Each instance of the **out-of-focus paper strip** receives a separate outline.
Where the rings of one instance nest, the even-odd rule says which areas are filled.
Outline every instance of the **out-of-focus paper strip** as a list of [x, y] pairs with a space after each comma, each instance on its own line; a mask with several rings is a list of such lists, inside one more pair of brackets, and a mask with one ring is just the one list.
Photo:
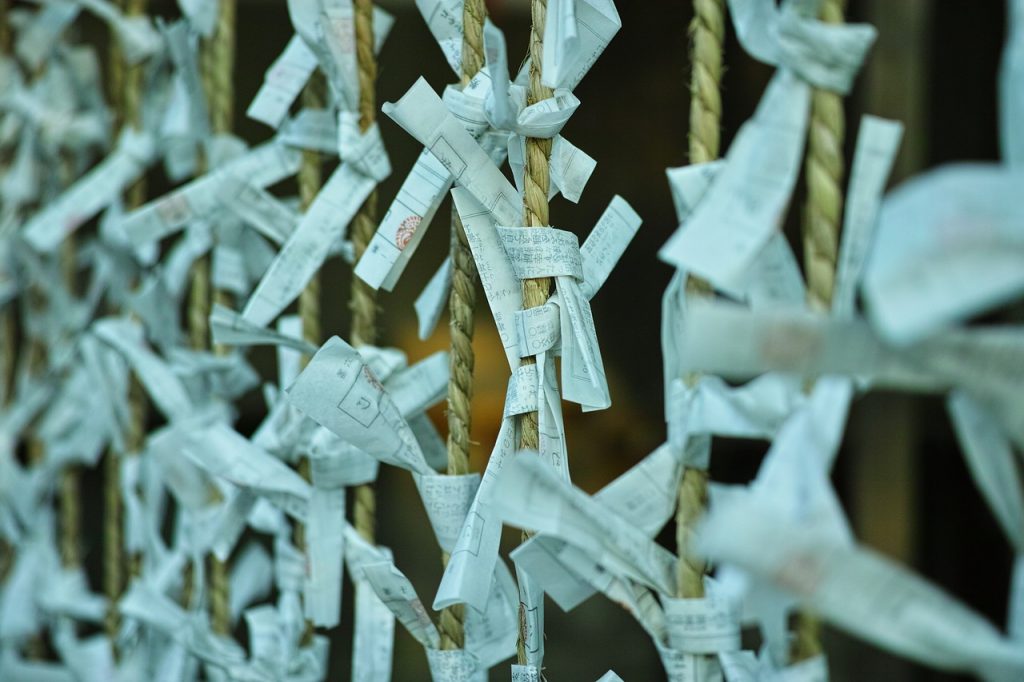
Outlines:
[[718, 173], [703, 199], [699, 202], [687, 221], [659, 251], [659, 256], [679, 268], [701, 275], [716, 285], [737, 279], [777, 229], [788, 203], [802, 160], [810, 102], [810, 87], [788, 71], [780, 71], [772, 79], [753, 118], [743, 125], [729, 149], [725, 167]]
[[77, 181], [65, 192], [25, 225], [23, 232], [26, 240], [35, 249], [42, 252], [53, 252], [68, 234], [72, 233], [115, 199], [127, 186], [143, 173], [154, 157], [155, 151], [154, 140], [147, 134], [127, 130], [122, 136], [115, 151], [104, 161]]
[[430, 476], [434, 473], [425, 460], [411, 429], [382, 385], [365, 364], [357, 351], [337, 337], [331, 337], [317, 353], [302, 372], [288, 393], [288, 400], [309, 417], [380, 461]]
[[699, 532], [697, 549], [714, 560], [739, 565], [753, 574], [772, 581], [838, 627], [899, 654], [942, 669], [971, 672], [990, 679], [1012, 679], [1024, 674], [1024, 652], [1018, 643], [1011, 643], [986, 621], [932, 585], [871, 550], [832, 541], [804, 529], [748, 496], [724, 499], [712, 507]]
[[1024, 173], [1008, 171], [1005, 166], [990, 164], [956, 164], [922, 174], [904, 184], [885, 198], [879, 217], [877, 235], [867, 263], [862, 290], [866, 299], [868, 316], [883, 338], [893, 343], [909, 344], [942, 328], [987, 311], [1024, 292], [1024, 270], [1020, 267], [1024, 254], [1024, 205], [1018, 200]]
[[849, 180], [849, 187], [845, 200], [845, 212], [831, 307], [832, 313], [842, 319], [850, 319], [854, 316], [856, 292], [875, 231], [882, 195], [902, 138], [903, 127], [901, 123], [866, 115], [862, 119]]
[[317, 65], [316, 56], [298, 35], [293, 35], [284, 50], [266, 71], [263, 83], [247, 110], [246, 115], [274, 128], [278, 127], [284, 119], [290, 107]]
[[261, 280], [243, 310], [243, 317], [259, 325], [266, 325], [284, 310], [300, 293], [325, 260], [333, 242], [340, 239], [343, 230], [376, 185], [376, 180], [363, 174], [350, 164], [344, 162], [333, 174], [317, 195], [312, 204]]
[[508, 182], [486, 152], [456, 118], [450, 114], [442, 101], [421, 77], [398, 102], [384, 104], [383, 111], [425, 147], [448, 171], [456, 183], [466, 188], [494, 217], [497, 223], [503, 225], [516, 225], [520, 220], [519, 194]]

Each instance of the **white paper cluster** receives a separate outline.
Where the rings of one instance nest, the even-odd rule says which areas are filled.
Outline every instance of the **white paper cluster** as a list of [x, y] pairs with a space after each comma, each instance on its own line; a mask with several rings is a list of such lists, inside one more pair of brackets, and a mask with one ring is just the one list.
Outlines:
[[[423, 646], [430, 673], [439, 682], [476, 681], [523, 649], [512, 680], [542, 680], [545, 594], [567, 611], [599, 592], [629, 611], [650, 637], [670, 681], [825, 680], [825, 656], [789, 666], [789, 616], [800, 607], [876, 645], [926, 664], [1003, 682], [1024, 677], [1024, 402], [1018, 396], [1024, 356], [1021, 328], [968, 322], [1024, 295], [1024, 211], [1016, 201], [1024, 155], [1017, 124], [1024, 107], [1024, 9], [1015, 0], [1000, 84], [1004, 163], [942, 167], [883, 195], [903, 128], [870, 115], [861, 120], [849, 181], [832, 311], [826, 315], [807, 310], [804, 279], [779, 225], [791, 201], [804, 153], [813, 87], [847, 93], [875, 37], [872, 26], [819, 23], [815, 0], [728, 0], [742, 48], [776, 70], [756, 111], [737, 133], [724, 159], [667, 171], [680, 226], [659, 253], [677, 271], [662, 301], [666, 442], [592, 497], [571, 485], [562, 399], [594, 412], [612, 405], [591, 304], [641, 225], [641, 217], [617, 195], [582, 242], [573, 230], [522, 227], [526, 138], [552, 139], [550, 195], [578, 202], [597, 162], [560, 134], [582, 104], [573, 92], [622, 25], [612, 0], [548, 0], [542, 72], [552, 97], [527, 105], [528, 61], [512, 79], [503, 32], [486, 22], [484, 70], [440, 95], [422, 78], [382, 111], [424, 147], [357, 264], [344, 229], [391, 168], [379, 128], [362, 129], [352, 0], [288, 0], [294, 35], [271, 66], [246, 113], [273, 131], [257, 144], [211, 132], [198, 57], [199, 39], [214, 36], [218, 3], [179, 0], [183, 18], [169, 23], [125, 15], [107, 0], [57, 0], [10, 10], [15, 50], [0, 57], [0, 304], [19, 315], [19, 344], [0, 414], [0, 680], [326, 680], [330, 630], [341, 625], [343, 579], [354, 583], [352, 679], [390, 680], [396, 620]], [[830, 480], [852, 399], [874, 387], [944, 395], [972, 475], [1017, 554], [1006, 634], [907, 569], [856, 543]], [[335, 335], [319, 347], [303, 339], [301, 320], [287, 311], [328, 258], [341, 256], [371, 288], [393, 289], [447, 194], [461, 219], [510, 370], [501, 426], [484, 473], [445, 476], [447, 450], [425, 411], [445, 396], [450, 362], [443, 352], [412, 364], [399, 349], [352, 345]], [[116, 604], [99, 594], [82, 566], [63, 561], [58, 497], [69, 467], [102, 468], [119, 480], [122, 546], [133, 567]], [[715, 564], [702, 599], [679, 599], [678, 556], [654, 540], [674, 514], [685, 469], [708, 469], [714, 435], [768, 441], [757, 477], [747, 486], [712, 486], [710, 505], [687, 552]], [[367, 542], [346, 520], [346, 488], [374, 482], [382, 464], [410, 471], [437, 540], [437, 553], [398, 560], [388, 548]], [[95, 49], [66, 37], [82, 9], [105, 22], [143, 78], [141, 125], [114, 131]], [[234, 296], [239, 309], [215, 304], [207, 322], [218, 351], [190, 348], [184, 317], [192, 266], [209, 254], [213, 286]], [[465, 647], [452, 650], [398, 563], [435, 561], [449, 556], [432, 607], [464, 606]], [[416, 0], [418, 8], [454, 72], [461, 76], [462, 0]], [[276, 186], [296, 174], [305, 149], [340, 159], [306, 211]], [[227, 563], [231, 630], [248, 634], [244, 645], [211, 625], [210, 556]], [[415, 305], [423, 338], [437, 325], [447, 298], [452, 263], [444, 261]], [[158, 163], [177, 188], [127, 212], [121, 197]], [[266, 415], [250, 436], [235, 429], [240, 398], [262, 389]], [[317, 69], [327, 78], [326, 108], [298, 110], [294, 101]], [[523, 310], [522, 281], [553, 277], [555, 293], [544, 306]], [[274, 346], [279, 375], [264, 382], [246, 358], [251, 346]], [[514, 573], [498, 554], [503, 523], [533, 532], [511, 555]], [[535, 412], [539, 423], [539, 452], [519, 451], [519, 415]], [[131, 433], [140, 394], [154, 409], [144, 434]], [[372, 25], [379, 52], [394, 20], [375, 8]], [[757, 652], [740, 649], [743, 626], [757, 627], [764, 645]], [[92, 634], [113, 612], [122, 618], [115, 638]], [[715, 293], [695, 296], [686, 282], [699, 275]], [[40, 640], [49, 643], [51, 661], [27, 655]]]

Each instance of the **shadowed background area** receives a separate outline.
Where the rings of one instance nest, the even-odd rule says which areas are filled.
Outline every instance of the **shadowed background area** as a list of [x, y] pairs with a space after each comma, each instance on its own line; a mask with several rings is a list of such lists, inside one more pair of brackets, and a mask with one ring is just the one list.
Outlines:
[[[563, 132], [599, 163], [579, 206], [556, 198], [551, 207], [552, 224], [584, 237], [614, 194], [623, 195], [645, 220], [639, 234], [592, 304], [613, 397], [611, 410], [583, 415], [574, 404], [564, 407], [574, 483], [591, 493], [634, 464], [664, 440], [660, 346], [660, 296], [673, 272], [655, 254], [676, 226], [664, 169], [687, 163], [688, 82], [687, 29], [692, 11], [687, 3], [645, 3], [623, 0], [619, 8], [624, 28], [576, 91], [583, 104]], [[970, 479], [940, 401], [893, 394], [873, 394], [855, 401], [835, 480], [857, 537], [867, 544], [915, 568], [999, 625], [1003, 624], [1011, 559], [1009, 548]], [[849, 160], [862, 112], [903, 120], [907, 128], [894, 180], [952, 160], [996, 159], [996, 72], [1004, 34], [1004, 4], [966, 0], [852, 0], [848, 18], [870, 22], [879, 29], [879, 40], [853, 94], [847, 100]], [[551, 680], [594, 680], [610, 668], [630, 682], [663, 678], [654, 647], [638, 625], [618, 607], [597, 596], [567, 615], [548, 601], [546, 671]], [[412, 481], [405, 472], [382, 468], [379, 484], [379, 541], [390, 547], [428, 606], [441, 574], [441, 560]], [[251, 144], [269, 138], [271, 131], [243, 115], [267, 68], [292, 35], [284, 1], [239, 0], [235, 132]], [[378, 101], [396, 101], [421, 74], [438, 91], [455, 79], [411, 1], [380, 0], [398, 19], [380, 57]], [[418, 341], [412, 303], [448, 251], [447, 201], [394, 293], [381, 295], [382, 344], [400, 346], [415, 360], [448, 346], [446, 317], [427, 341]], [[477, 370], [473, 422], [473, 469], [482, 471], [499, 425], [508, 369], [481, 294], [476, 333]], [[834, 680], [914, 681], [959, 679], [909, 664], [828, 628], [825, 641]], [[730, 29], [725, 51], [723, 150], [754, 108], [772, 71], [743, 54]], [[716, 481], [740, 483], [751, 479], [767, 446], [761, 443], [716, 440], [711, 474]], [[323, 277], [324, 332], [347, 336], [349, 268], [331, 260]], [[379, 193], [383, 212], [419, 151], [418, 144], [384, 116], [380, 123], [394, 171]], [[529, 16], [525, 1], [489, 1], [491, 19], [505, 31], [513, 63], [525, 55]], [[102, 504], [99, 472], [86, 473], [86, 551], [90, 574], [98, 585]], [[428, 680], [425, 657], [419, 645], [398, 626], [394, 680]], [[332, 632], [330, 680], [349, 679], [352, 593], [346, 588], [343, 624]], [[265, 412], [255, 391], [241, 405], [240, 431], [250, 434]], [[786, 228], [797, 251], [802, 190], [798, 189]], [[265, 378], [274, 377], [273, 354], [258, 350], [251, 356]], [[85, 40], [107, 41], [105, 30], [87, 20], [82, 29]], [[176, 17], [177, 4], [164, 0], [152, 3], [154, 14]], [[158, 174], [151, 178], [151, 196], [169, 187]], [[669, 525], [660, 540], [674, 549], [674, 529]], [[440, 406], [431, 413], [443, 433], [444, 417]], [[508, 679], [507, 669], [499, 665], [491, 679]], [[508, 548], [518, 540], [518, 531], [506, 533]]]

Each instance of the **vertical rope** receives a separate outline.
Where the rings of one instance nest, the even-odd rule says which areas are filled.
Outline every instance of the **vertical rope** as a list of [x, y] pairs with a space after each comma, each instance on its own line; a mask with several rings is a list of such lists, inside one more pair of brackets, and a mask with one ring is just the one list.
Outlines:
[[[377, 66], [373, 48], [372, 0], [355, 0], [355, 33], [360, 93], [359, 101], [360, 129], [365, 132], [374, 122], [376, 110], [375, 88], [377, 73]], [[376, 342], [376, 291], [353, 275], [350, 294], [350, 308], [352, 316], [351, 337], [353, 346], [370, 345]], [[375, 231], [377, 211], [377, 193], [375, 189], [369, 196], [353, 220], [350, 230], [356, 261], [360, 259]], [[375, 542], [376, 497], [371, 483], [356, 487], [353, 513], [355, 529], [369, 542]]]
[[[303, 338], [317, 347], [322, 343], [321, 314], [320, 298], [321, 286], [318, 273], [310, 281], [299, 297], [298, 308], [301, 321]], [[322, 185], [322, 155], [314, 150], [304, 149], [297, 179], [301, 212], [307, 211], [314, 200]], [[320, 71], [314, 73], [302, 94], [302, 106], [307, 109], [323, 109], [326, 105], [326, 83]], [[298, 550], [305, 554], [307, 546], [305, 525], [297, 521], [295, 529], [295, 543]], [[314, 630], [312, 621], [306, 620], [300, 643], [303, 648], [312, 645]], [[299, 472], [307, 482], [311, 481], [310, 463], [307, 457], [299, 462]], [[304, 367], [309, 361], [311, 356], [303, 354], [301, 361]]]
[[[4, 306], [0, 314], [0, 366], [0, 383], [0, 404], [7, 406], [13, 398], [14, 382], [17, 360], [17, 332], [15, 304], [11, 302]], [[10, 0], [0, 0], [0, 54], [8, 56], [11, 52], [11, 28], [9, 22], [9, 12]], [[4, 548], [8, 547], [5, 541]]]
[[[816, 311], [827, 311], [831, 306], [833, 292], [843, 199], [842, 183], [844, 166], [843, 149], [845, 137], [845, 119], [842, 96], [836, 93], [815, 88], [812, 98], [812, 107], [806, 163], [807, 198], [803, 215], [803, 241], [809, 305]], [[817, 616], [801, 610], [796, 616], [790, 654], [791, 663], [797, 663], [822, 654], [823, 648], [820, 639], [821, 624]], [[820, 12], [821, 19], [828, 23], [838, 24], [844, 22], [845, 0], [823, 0]]]
[[[475, 355], [472, 345], [475, 324], [476, 290], [477, 273], [474, 259], [461, 220], [453, 205], [452, 211], [450, 253], [452, 264], [452, 275], [449, 301], [450, 321], [450, 379], [448, 383], [447, 414], [448, 426], [447, 449], [448, 456], [447, 475], [464, 475], [470, 472], [470, 450], [471, 408]], [[466, 86], [484, 65], [483, 27], [486, 16], [486, 6], [484, 0], [465, 0], [463, 7], [462, 84]], [[441, 611], [439, 621], [442, 650], [464, 648], [465, 607], [461, 604], [454, 604]], [[448, 556], [443, 553], [443, 563], [447, 566]]]
[[2, 356], [0, 356], [0, 367], [2, 387], [2, 393], [0, 399], [0, 404], [7, 405], [13, 399], [14, 382], [17, 354], [17, 328], [15, 316], [15, 307], [13, 303], [8, 303], [0, 313], [0, 344], [2, 344]]
[[[108, 609], [104, 621], [105, 633], [110, 640], [116, 660], [119, 654], [116, 642], [120, 623], [117, 603], [123, 591], [126, 559], [123, 549], [121, 485], [121, 453], [110, 447], [104, 462], [103, 575], [104, 592], [108, 599]], [[130, 67], [126, 65], [119, 39], [113, 35], [109, 42], [109, 67], [110, 97], [117, 130], [126, 126], [141, 127], [142, 67], [138, 65]], [[126, 451], [135, 452], [142, 441], [146, 414], [145, 399], [138, 382], [132, 379], [129, 390], [129, 405], [130, 419], [126, 436]], [[127, 191], [125, 198], [126, 208], [132, 208], [142, 204], [145, 190], [144, 182], [140, 180]], [[118, 3], [128, 16], [139, 16], [145, 12], [147, 0], [122, 0]]]
[[[550, 139], [527, 137], [525, 143], [524, 186], [524, 201], [523, 212], [524, 226], [531, 228], [549, 227], [549, 209], [548, 194], [550, 182], [549, 163], [552, 143]], [[546, 20], [546, 0], [531, 0], [531, 27], [529, 49], [530, 62], [527, 104], [531, 105], [551, 97], [554, 92], [542, 84], [543, 36]], [[551, 278], [524, 279], [522, 283], [523, 309], [543, 306], [549, 298], [553, 282]], [[520, 415], [520, 449], [539, 450], [538, 412], [534, 411]], [[517, 650], [518, 664], [523, 665], [527, 664], [525, 647], [526, 635], [526, 618], [525, 605], [520, 601], [520, 623]], [[535, 356], [521, 358], [524, 365], [537, 363]], [[528, 538], [528, 533], [523, 531], [523, 539]]]
[[[692, 68], [690, 90], [691, 103], [690, 112], [689, 154], [691, 163], [704, 163], [718, 158], [720, 145], [722, 56], [725, 26], [724, 0], [694, 0], [694, 15], [690, 27]], [[706, 509], [708, 475], [707, 471], [687, 467], [684, 471], [679, 491], [676, 518], [678, 562], [677, 567], [677, 596], [684, 598], [702, 598], [704, 594], [703, 577], [706, 571], [706, 563], [686, 551], [695, 526]], [[697, 293], [710, 291], [707, 283], [691, 277], [687, 284], [688, 291]]]
[[9, 21], [9, 14], [10, 0], [0, 0], [0, 53], [9, 55], [11, 46], [11, 33]]
[[[812, 108], [806, 162], [807, 199], [804, 207], [803, 222], [803, 243], [809, 302], [812, 308], [818, 311], [828, 310], [832, 299], [843, 198], [841, 184], [843, 180], [845, 124], [842, 97], [837, 93], [815, 88], [812, 98]], [[827, 23], [843, 23], [845, 0], [823, 0], [820, 18]]]
[[[472, 346], [477, 274], [474, 259], [461, 221], [453, 207], [450, 251], [452, 262], [452, 284], [449, 301], [451, 346], [450, 359], [450, 380], [448, 384], [447, 416], [449, 429], [447, 443], [448, 460], [447, 471], [448, 475], [461, 475], [469, 472], [469, 461], [471, 414], [470, 407], [473, 389], [474, 351]], [[486, 8], [483, 0], [465, 0], [463, 9], [462, 83], [466, 86], [483, 66], [483, 30]]]
[[[234, 102], [233, 74], [235, 61], [237, 0], [220, 0], [216, 27], [212, 38], [203, 42], [200, 56], [203, 87], [208, 101], [211, 130], [214, 135], [228, 134], [233, 128]], [[230, 295], [222, 290], [212, 291], [211, 261], [208, 254], [197, 262], [193, 274], [189, 313], [191, 342], [196, 349], [211, 349], [208, 321], [212, 300], [227, 306], [232, 304]], [[228, 563], [211, 554], [209, 558], [209, 583], [211, 626], [214, 632], [224, 635], [231, 634]], [[227, 347], [216, 345], [211, 348], [219, 355], [227, 353]]]
[[[71, 464], [64, 467], [59, 479], [59, 525], [58, 529], [59, 549], [62, 566], [68, 569], [78, 568], [81, 564], [80, 541], [81, 530], [80, 517], [80, 467], [76, 464]], [[76, 274], [76, 251], [74, 235], [70, 234], [61, 246], [61, 265], [65, 284], [71, 293], [77, 289]], [[62, 156], [62, 170], [70, 183], [71, 168], [68, 157]]]

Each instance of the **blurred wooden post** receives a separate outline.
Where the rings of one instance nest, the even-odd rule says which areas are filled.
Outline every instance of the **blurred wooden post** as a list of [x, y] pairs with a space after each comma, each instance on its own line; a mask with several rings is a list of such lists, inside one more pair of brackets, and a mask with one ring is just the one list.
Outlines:
[[929, 121], [927, 113], [930, 71], [930, 52], [933, 6], [932, 0], [864, 0], [852, 5], [855, 13], [850, 20], [863, 20], [878, 28], [878, 38], [864, 69], [856, 111], [901, 120], [905, 126], [903, 140], [893, 173], [893, 180], [898, 181], [922, 169], [926, 161]]
[[[889, 394], [872, 396], [856, 412], [857, 422], [851, 425], [855, 450], [848, 459], [852, 483], [853, 522], [859, 538], [903, 563], [914, 560], [914, 539], [917, 535], [916, 452], [920, 440], [917, 413], [912, 396]], [[894, 170], [894, 179], [899, 180], [920, 170], [926, 159], [927, 124], [928, 54], [931, 7], [930, 0], [865, 0], [861, 6], [861, 18], [877, 27], [880, 35], [866, 67], [857, 110], [899, 120], [905, 124], [904, 140]]]
[[[855, 406], [850, 430], [852, 451], [847, 458], [853, 526], [860, 541], [903, 563], [913, 565], [922, 528], [918, 514], [921, 433], [919, 404], [912, 394], [873, 394]], [[853, 6], [852, 20], [864, 20], [879, 29], [878, 39], [865, 69], [854, 111], [900, 120], [905, 124], [904, 140], [895, 164], [892, 181], [899, 181], [920, 171], [926, 163], [928, 131], [929, 54], [932, 0], [865, 0]], [[911, 680], [913, 672], [910, 663], [888, 656], [870, 659], [870, 671], [861, 667], [867, 660], [861, 657], [849, 667], [836, 660], [836, 670], [858, 670], [859, 679]], [[850, 117], [851, 130], [857, 125], [857, 119]]]

